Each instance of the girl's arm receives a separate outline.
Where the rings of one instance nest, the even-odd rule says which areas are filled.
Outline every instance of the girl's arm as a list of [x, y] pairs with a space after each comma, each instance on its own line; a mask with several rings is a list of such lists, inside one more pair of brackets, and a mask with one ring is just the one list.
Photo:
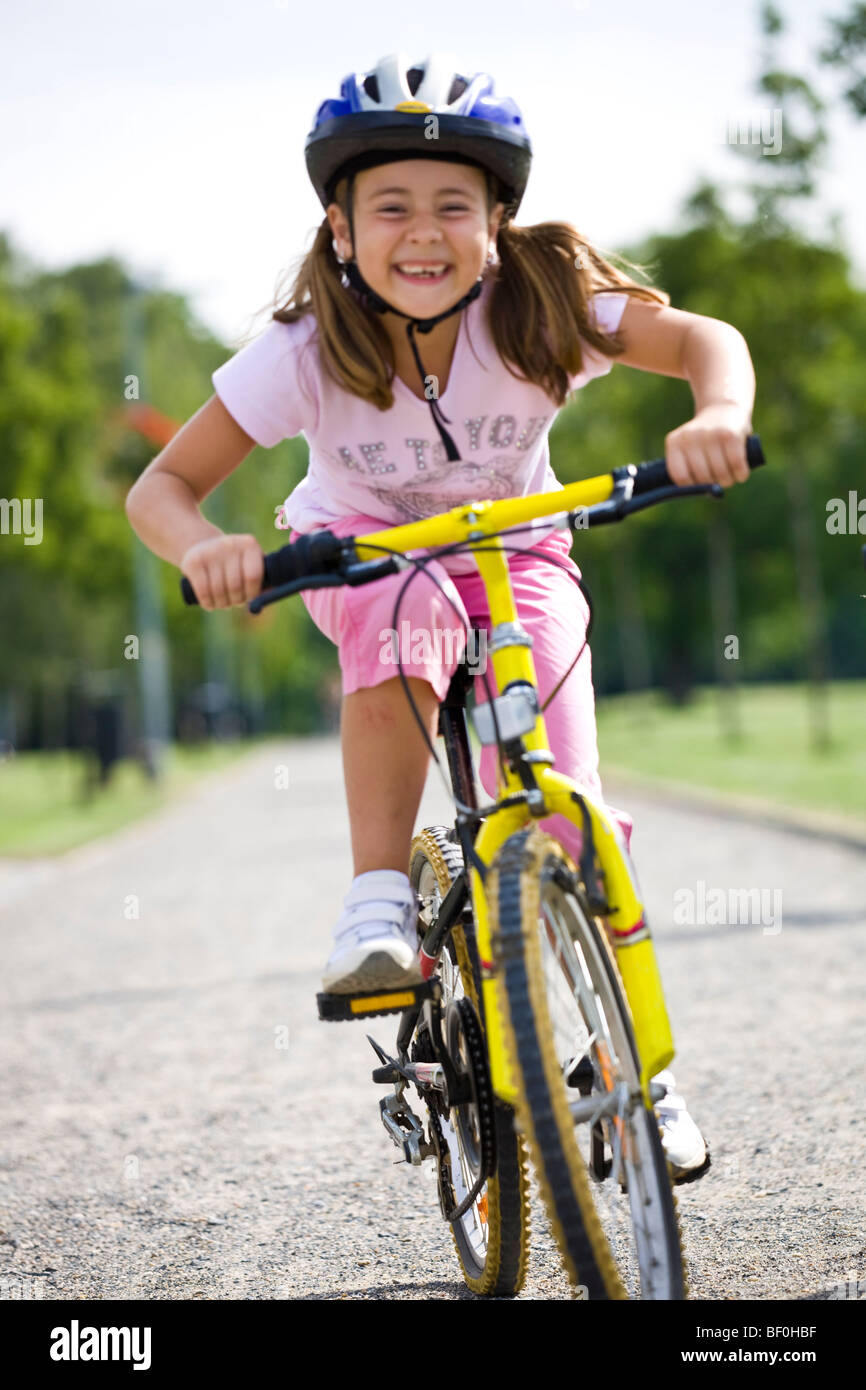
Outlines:
[[233, 471], [255, 447], [255, 441], [240, 427], [215, 394], [187, 421], [161, 453], [146, 468], [130, 490], [126, 500], [126, 513], [135, 532], [154, 553], [178, 566], [190, 580], [203, 608], [225, 607], [248, 600], [260, 592], [263, 578], [263, 557], [259, 543], [252, 535], [226, 535], [202, 515], [198, 504]]
[[746, 340], [738, 330], [726, 322], [630, 297], [618, 328], [626, 351], [614, 360], [619, 363], [688, 380], [695, 400], [694, 418], [666, 435], [666, 458], [671, 479], [678, 485], [717, 482], [724, 486], [747, 480], [750, 474], [745, 454], [745, 440], [752, 430], [752, 410], [755, 394], [755, 376]]

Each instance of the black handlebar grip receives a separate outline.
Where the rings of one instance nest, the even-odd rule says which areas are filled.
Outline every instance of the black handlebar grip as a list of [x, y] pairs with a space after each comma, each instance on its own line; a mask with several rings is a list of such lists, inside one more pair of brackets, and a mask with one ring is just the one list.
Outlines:
[[[264, 554], [264, 575], [262, 590], [273, 588], [308, 575], [317, 575], [334, 566], [341, 553], [342, 541], [327, 530], [319, 530], [303, 536], [275, 551]], [[181, 580], [181, 590], [186, 605], [198, 605], [198, 599], [188, 578], [184, 575]]]
[[760, 438], [757, 434], [747, 436], [746, 445], [747, 460], [750, 470], [753, 471], [757, 468], [765, 465], [766, 461], [761, 445]]
[[[637, 473], [634, 486], [634, 495], [640, 495], [658, 488], [671, 485], [672, 481], [668, 473], [665, 459], [658, 459], [637, 466]], [[758, 434], [752, 434], [746, 438], [746, 456], [749, 467], [752, 471], [766, 463]]]

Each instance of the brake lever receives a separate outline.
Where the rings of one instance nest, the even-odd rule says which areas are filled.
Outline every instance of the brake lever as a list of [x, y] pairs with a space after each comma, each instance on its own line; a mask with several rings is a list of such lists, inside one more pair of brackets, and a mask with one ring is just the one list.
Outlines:
[[397, 571], [399, 567], [397, 556], [387, 556], [383, 558], [346, 565], [337, 573], [316, 575], [293, 580], [281, 585], [265, 590], [247, 604], [248, 611], [257, 615], [266, 605], [305, 590], [347, 586], [354, 587], [368, 583]]
[[315, 589], [331, 587], [343, 587], [346, 581], [342, 575], [319, 575], [290, 581], [274, 588], [269, 588], [248, 602], [247, 607], [250, 613], [257, 614], [265, 607], [274, 602], [307, 589]]
[[639, 495], [628, 502], [623, 511], [623, 515], [628, 515], [641, 510], [648, 506], [679, 496], [692, 496], [702, 494], [707, 494], [720, 499], [724, 496], [724, 488], [718, 483], [711, 484], [682, 486], [672, 485]]
[[[621, 521], [626, 517], [655, 504], [677, 497], [685, 497], [703, 494], [708, 494], [716, 498], [723, 498], [724, 490], [719, 483], [683, 486], [669, 485], [634, 497], [629, 493], [622, 492], [603, 502], [587, 508], [579, 508], [569, 514], [569, 524], [572, 530], [585, 529], [586, 525], [598, 525]], [[582, 515], [586, 520], [581, 524]]]

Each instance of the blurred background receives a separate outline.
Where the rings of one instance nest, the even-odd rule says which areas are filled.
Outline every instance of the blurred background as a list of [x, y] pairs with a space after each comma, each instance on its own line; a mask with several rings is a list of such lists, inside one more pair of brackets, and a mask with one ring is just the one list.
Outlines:
[[[123, 504], [132, 481], [212, 392], [211, 372], [266, 326], [278, 286], [310, 245], [322, 211], [306, 176], [302, 149], [318, 103], [387, 51], [452, 51], [457, 68], [489, 70], [522, 107], [536, 156], [520, 223], [567, 219], [608, 256], [627, 255], [680, 308], [730, 321], [747, 337], [759, 382], [753, 418], [770, 466], [720, 501], [688, 501], [576, 539], [574, 553], [594, 598], [593, 654], [603, 771], [821, 814], [866, 828], [866, 614], [864, 436], [866, 421], [866, 5], [792, 0], [780, 7], [736, 3], [719, 12], [674, 0], [654, 5], [546, 0], [498, 4], [495, 13], [442, 0], [434, 19], [385, 2], [371, 12], [338, 0], [314, 31], [296, 3], [153, 3], [138, 9], [5, 0], [0, 210], [0, 854], [24, 856], [59, 852], [154, 809], [203, 771], [233, 759], [255, 740], [336, 730], [339, 704], [337, 656], [296, 600], [251, 617], [243, 608], [211, 616], [182, 605], [176, 570], [154, 557], [130, 531]], [[563, 483], [664, 453], [664, 435], [693, 414], [688, 384], [620, 367], [582, 392], [558, 417], [551, 436], [552, 464]], [[274, 513], [307, 468], [301, 437], [253, 454], [202, 508], [224, 530], [256, 533], [266, 551], [283, 542]]]

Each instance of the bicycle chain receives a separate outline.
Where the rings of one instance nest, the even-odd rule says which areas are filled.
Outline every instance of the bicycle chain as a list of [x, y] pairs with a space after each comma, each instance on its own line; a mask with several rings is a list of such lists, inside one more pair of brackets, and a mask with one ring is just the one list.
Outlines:
[[[439, 1122], [437, 1093], [433, 1092], [422, 1093], [428, 1111], [431, 1139], [437, 1152], [437, 1177], [440, 1205], [444, 1218], [456, 1204], [452, 1183], [445, 1171], [446, 1163], [450, 1170], [450, 1152]], [[446, 839], [444, 846], [429, 829], [417, 838], [423, 839], [423, 851], [433, 870], [440, 888], [441, 897], [445, 896], [443, 879], [453, 882], [462, 867], [462, 857], [457, 846]], [[412, 1061], [436, 1062], [429, 1034], [418, 1030], [412, 1049]], [[461, 955], [467, 953], [462, 931], [459, 946], [452, 936], [465, 989], [467, 988], [467, 978], [463, 974]], [[447, 1192], [442, 1189], [447, 1183]]]
[[[470, 1103], [476, 1112], [482, 1168], [489, 1177], [496, 1169], [496, 1143], [494, 1101], [483, 1037], [474, 1007], [468, 999], [453, 1000], [459, 1010], [461, 1027], [467, 1050], [469, 1072], [475, 1099]], [[432, 1140], [437, 1152], [440, 1201], [445, 1219], [450, 1221], [457, 1204], [452, 1181], [446, 1170], [451, 1168], [451, 1150], [442, 1132], [439, 1111], [444, 1109], [439, 1093], [431, 1088], [418, 1085], [418, 1089], [427, 1106]], [[419, 1030], [412, 1048], [412, 1061], [437, 1062], [428, 1032], [425, 1028], [422, 1034]], [[451, 1122], [456, 1134], [456, 1122]]]
[[[443, 1217], [447, 1218], [447, 1214], [456, 1204], [455, 1196], [450, 1177], [450, 1151], [441, 1129], [438, 1112], [439, 1104], [438, 1093], [431, 1088], [422, 1088], [417, 1086], [428, 1111], [430, 1135], [436, 1152], [437, 1182], [440, 1206]], [[413, 1062], [425, 1062], [432, 1063], [436, 1061], [428, 1031], [417, 1031], [411, 1050], [410, 1057]]]

